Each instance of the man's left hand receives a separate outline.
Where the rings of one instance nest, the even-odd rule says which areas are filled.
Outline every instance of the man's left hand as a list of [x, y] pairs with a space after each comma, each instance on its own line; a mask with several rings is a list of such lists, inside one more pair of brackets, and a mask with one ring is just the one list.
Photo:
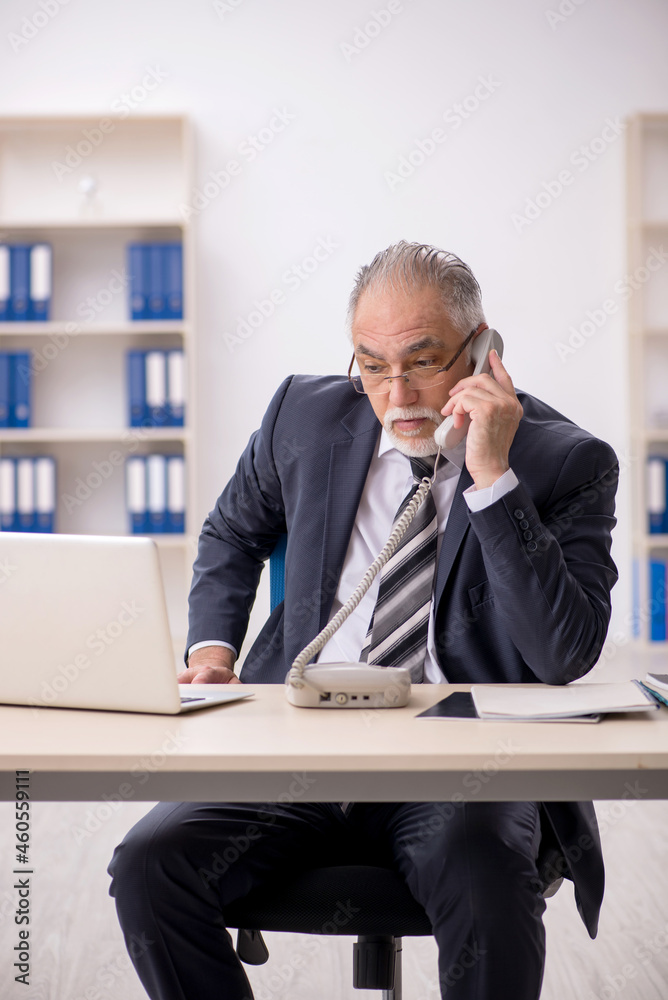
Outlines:
[[461, 426], [467, 413], [471, 420], [466, 441], [466, 465], [477, 489], [489, 487], [509, 469], [509, 450], [523, 414], [523, 409], [517, 398], [513, 384], [496, 351], [490, 351], [490, 362], [493, 379], [488, 373], [470, 376], [460, 380], [450, 391], [451, 398], [441, 412], [445, 416], [454, 415], [455, 428]]

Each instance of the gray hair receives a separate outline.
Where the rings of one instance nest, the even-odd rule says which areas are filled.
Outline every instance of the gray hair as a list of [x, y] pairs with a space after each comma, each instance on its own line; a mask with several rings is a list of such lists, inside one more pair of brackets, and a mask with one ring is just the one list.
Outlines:
[[360, 268], [349, 301], [347, 317], [349, 332], [361, 296], [368, 289], [399, 288], [410, 292], [428, 285], [439, 289], [450, 320], [457, 331], [465, 336], [485, 321], [482, 305], [480, 287], [469, 266], [454, 254], [429, 245], [400, 241], [377, 254], [370, 264]]

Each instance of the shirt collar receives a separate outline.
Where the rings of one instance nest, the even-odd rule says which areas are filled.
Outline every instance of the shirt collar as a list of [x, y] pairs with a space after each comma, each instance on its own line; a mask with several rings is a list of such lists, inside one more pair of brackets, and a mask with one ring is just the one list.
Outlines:
[[[466, 437], [453, 449], [442, 451], [442, 457], [446, 459], [461, 472], [465, 463]], [[408, 457], [404, 455], [395, 447], [385, 429], [382, 427], [378, 449], [378, 458], [382, 457], [386, 453], [393, 452], [409, 461]], [[439, 463], [439, 473], [443, 470], [444, 466]]]

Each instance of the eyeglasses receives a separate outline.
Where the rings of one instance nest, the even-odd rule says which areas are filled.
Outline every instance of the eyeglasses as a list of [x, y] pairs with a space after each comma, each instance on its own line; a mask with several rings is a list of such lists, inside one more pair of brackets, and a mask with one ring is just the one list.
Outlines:
[[358, 375], [351, 375], [356, 359], [354, 354], [348, 370], [348, 379], [352, 384], [357, 392], [361, 394], [388, 394], [391, 390], [393, 380], [403, 379], [407, 387], [418, 390], [434, 387], [445, 382], [445, 378], [440, 376], [451, 368], [461, 355], [478, 330], [477, 326], [466, 338], [450, 361], [444, 366], [431, 365], [407, 371], [395, 376], [386, 376], [381, 373], [369, 372]]

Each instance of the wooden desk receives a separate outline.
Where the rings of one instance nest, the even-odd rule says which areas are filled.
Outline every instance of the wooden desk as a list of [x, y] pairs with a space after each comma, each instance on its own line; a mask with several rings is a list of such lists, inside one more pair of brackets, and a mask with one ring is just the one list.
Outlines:
[[176, 717], [0, 706], [0, 800], [13, 800], [16, 769], [30, 769], [30, 799], [45, 801], [83, 801], [107, 798], [111, 801], [307, 801], [399, 801], [448, 800], [454, 795], [469, 800], [561, 800], [641, 798], [668, 799], [668, 709], [639, 716], [609, 716], [598, 724], [496, 723], [476, 721], [415, 720], [416, 714], [454, 690], [466, 690], [465, 686], [429, 685], [414, 686], [409, 707], [389, 710], [300, 710], [287, 703], [282, 685], [254, 685], [255, 698]]

